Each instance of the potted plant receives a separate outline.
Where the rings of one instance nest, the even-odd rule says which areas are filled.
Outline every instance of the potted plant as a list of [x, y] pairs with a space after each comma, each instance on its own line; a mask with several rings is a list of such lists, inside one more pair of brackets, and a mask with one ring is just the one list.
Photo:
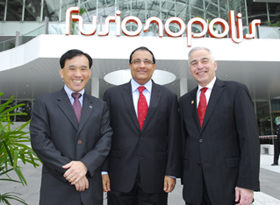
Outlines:
[[[29, 163], [36, 167], [40, 165], [36, 162], [39, 162], [40, 160], [32, 149], [32, 148], [25, 144], [30, 141], [29, 132], [22, 131], [30, 122], [30, 120], [14, 129], [11, 129], [11, 125], [13, 125], [13, 123], [10, 119], [11, 116], [22, 115], [26, 115], [26, 113], [10, 113], [25, 104], [19, 104], [15, 106], [11, 106], [13, 99], [13, 95], [8, 101], [0, 105], [0, 181], [7, 181], [11, 182], [20, 183], [24, 186], [28, 184], [27, 183], [19, 165], [18, 167], [18, 161], [21, 160], [23, 164]], [[15, 200], [23, 204], [26, 204], [24, 200], [20, 198], [18, 193], [6, 192], [8, 193], [0, 193], [0, 203], [11, 204], [9, 201], [11, 200]], [[15, 172], [19, 179], [12, 179], [9, 175], [10, 172]], [[0, 97], [4, 94], [0, 93]]]

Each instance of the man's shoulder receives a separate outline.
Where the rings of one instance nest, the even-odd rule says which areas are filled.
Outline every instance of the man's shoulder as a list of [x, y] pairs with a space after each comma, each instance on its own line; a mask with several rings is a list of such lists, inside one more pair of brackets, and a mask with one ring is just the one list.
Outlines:
[[131, 87], [129, 83], [125, 83], [125, 84], [118, 85], [107, 89], [105, 92], [105, 93], [110, 94], [114, 94], [119, 92], [124, 89], [126, 89], [130, 87]]
[[227, 87], [231, 88], [235, 88], [246, 87], [246, 85], [236, 81], [221, 81], [220, 79], [220, 83], [221, 82]]
[[84, 94], [86, 98], [90, 101], [94, 103], [106, 104], [106, 102], [101, 99], [98, 98], [89, 94], [86, 93]]
[[192, 90], [186, 93], [179, 98], [179, 101], [183, 101], [182, 100], [190, 98], [191, 95], [195, 94], [196, 96], [197, 87]]
[[62, 90], [60, 90], [55, 92], [54, 92], [41, 95], [36, 98], [38, 99], [47, 99], [56, 98], [62, 94]]
[[153, 89], [160, 90], [161, 92], [167, 95], [173, 96], [177, 96], [176, 93], [175, 93], [168, 88], [164, 86], [154, 83], [153, 86], [152, 90]]

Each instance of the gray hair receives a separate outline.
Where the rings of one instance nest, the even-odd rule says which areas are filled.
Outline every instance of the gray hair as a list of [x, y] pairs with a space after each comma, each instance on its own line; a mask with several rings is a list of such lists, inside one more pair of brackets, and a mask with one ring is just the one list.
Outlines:
[[189, 58], [190, 60], [190, 55], [195, 51], [200, 50], [204, 50], [208, 51], [210, 55], [213, 62], [215, 62], [215, 61], [212, 51], [208, 48], [201, 46], [197, 47], [195, 47], [190, 50], [188, 54], [188, 59], [189, 65], [190, 67], [190, 63]]

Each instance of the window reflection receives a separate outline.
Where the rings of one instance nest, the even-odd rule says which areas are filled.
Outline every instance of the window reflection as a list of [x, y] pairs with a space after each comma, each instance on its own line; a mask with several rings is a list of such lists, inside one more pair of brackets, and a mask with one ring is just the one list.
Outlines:
[[28, 115], [20, 115], [16, 116], [16, 121], [19, 122], [25, 122], [29, 120], [30, 119], [31, 119], [32, 104], [31, 101], [25, 100], [23, 101], [18, 101], [18, 104], [22, 104], [20, 103], [26, 104], [22, 106], [18, 108], [17, 108], [15, 112], [18, 113], [25, 113]]
[[35, 0], [26, 0], [25, 3], [25, 13], [24, 20], [27, 21], [41, 21], [41, 14], [40, 16], [41, 10], [41, 1]]
[[7, 16], [6, 20], [9, 21], [21, 21], [22, 19], [22, 12], [23, 6], [22, 1], [18, 0], [8, 0], [7, 11]]

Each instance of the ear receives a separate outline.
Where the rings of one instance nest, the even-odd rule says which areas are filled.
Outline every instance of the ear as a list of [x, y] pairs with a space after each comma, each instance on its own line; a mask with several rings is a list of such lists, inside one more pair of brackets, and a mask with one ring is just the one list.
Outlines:
[[214, 69], [216, 72], [217, 68], [217, 61], [215, 61], [214, 64]]
[[153, 64], [153, 69], [155, 72], [156, 66], [156, 64]]
[[64, 78], [64, 74], [63, 71], [65, 70], [61, 69], [60, 68], [59, 73], [62, 79]]

